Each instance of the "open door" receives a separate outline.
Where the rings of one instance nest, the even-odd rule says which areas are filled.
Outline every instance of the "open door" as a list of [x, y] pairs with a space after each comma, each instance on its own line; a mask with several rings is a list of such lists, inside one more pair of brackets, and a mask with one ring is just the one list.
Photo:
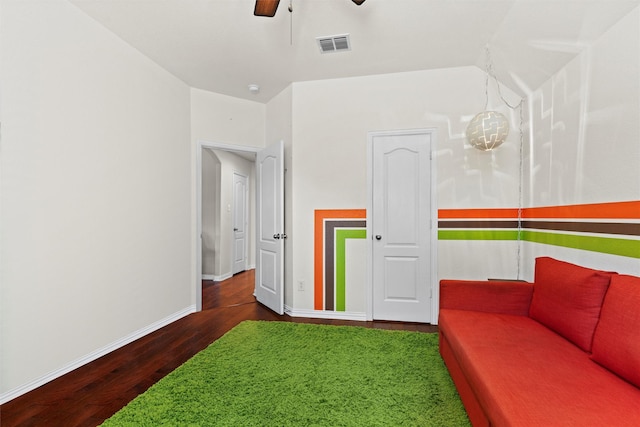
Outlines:
[[284, 229], [284, 156], [283, 141], [279, 142], [257, 153], [256, 166], [257, 188], [256, 223], [257, 247], [255, 283], [255, 296], [258, 301], [279, 314], [284, 314], [284, 240], [286, 236]]

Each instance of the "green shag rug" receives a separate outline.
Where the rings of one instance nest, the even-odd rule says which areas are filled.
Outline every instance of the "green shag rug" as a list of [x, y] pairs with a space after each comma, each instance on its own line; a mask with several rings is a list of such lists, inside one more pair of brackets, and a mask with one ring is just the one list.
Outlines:
[[372, 329], [348, 326], [333, 326], [283, 322], [245, 321], [154, 385], [105, 422], [102, 426], [297, 426], [456, 426], [470, 426], [469, 421], [455, 388], [439, 354], [437, 334]]

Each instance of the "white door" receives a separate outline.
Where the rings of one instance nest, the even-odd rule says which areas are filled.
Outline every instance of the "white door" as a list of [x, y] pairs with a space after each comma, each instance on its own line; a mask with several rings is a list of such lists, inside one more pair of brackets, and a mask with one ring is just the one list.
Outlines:
[[232, 275], [246, 270], [247, 246], [246, 242], [247, 236], [247, 226], [248, 222], [247, 209], [248, 199], [247, 177], [234, 171], [233, 178], [233, 243], [233, 258]]
[[279, 314], [284, 314], [284, 292], [283, 288], [284, 280], [283, 272], [284, 262], [284, 239], [286, 235], [284, 231], [284, 186], [283, 145], [282, 141], [257, 153], [256, 165], [257, 185], [257, 210], [256, 231], [257, 239], [256, 274], [255, 294], [258, 301]]
[[373, 299], [372, 314], [374, 319], [419, 322], [431, 322], [431, 256], [430, 252], [431, 192], [431, 164], [430, 159], [431, 133], [427, 131], [407, 132], [373, 133], [369, 135], [372, 153], [372, 179], [371, 226]]

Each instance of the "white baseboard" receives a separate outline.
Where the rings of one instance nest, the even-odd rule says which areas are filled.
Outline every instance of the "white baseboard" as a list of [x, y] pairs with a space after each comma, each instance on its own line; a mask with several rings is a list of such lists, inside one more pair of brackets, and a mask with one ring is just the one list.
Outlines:
[[366, 313], [362, 312], [348, 312], [328, 311], [324, 310], [322, 311], [316, 310], [294, 309], [286, 305], [285, 306], [285, 313], [293, 317], [321, 318], [322, 319], [350, 320], [357, 321], [367, 321]]
[[223, 281], [232, 277], [232, 273], [228, 273], [226, 274], [220, 275], [202, 274], [202, 280], [207, 280], [219, 282], [219, 281]]
[[[234, 275], [230, 273], [227, 273], [222, 275], [202, 274], [202, 280], [223, 281], [232, 277]], [[253, 266], [248, 266], [246, 270], [250, 270], [255, 269], [255, 265], [251, 265]]]
[[68, 364], [28, 383], [12, 390], [10, 390], [0, 395], [0, 404], [3, 404], [11, 400], [37, 388], [80, 367], [93, 361], [136, 340], [157, 330], [196, 311], [195, 304], [156, 322], [99, 349], [80, 358], [75, 360]]
[[222, 275], [216, 276], [214, 276], [214, 281], [223, 281], [228, 279], [232, 277], [234, 275], [230, 273], [227, 273]]

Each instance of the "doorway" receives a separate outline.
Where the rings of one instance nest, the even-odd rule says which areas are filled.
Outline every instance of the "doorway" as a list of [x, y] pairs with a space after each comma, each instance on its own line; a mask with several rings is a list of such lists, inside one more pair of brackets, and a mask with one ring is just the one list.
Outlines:
[[368, 138], [369, 160], [369, 184], [368, 225], [370, 268], [368, 317], [377, 320], [387, 320], [432, 323], [437, 318], [436, 257], [437, 236], [434, 180], [434, 170], [431, 153], [436, 131], [419, 129], [405, 131], [371, 132]]
[[255, 198], [249, 195], [255, 192], [254, 174], [256, 153], [261, 149], [256, 147], [238, 146], [198, 140], [196, 155], [196, 262], [195, 283], [196, 311], [202, 310], [202, 280], [224, 281], [233, 275], [235, 252], [234, 231], [236, 219], [234, 204], [234, 173], [239, 172], [247, 177], [246, 219], [245, 234], [246, 268], [253, 268], [254, 257], [249, 256], [255, 249], [253, 242], [255, 238]]
[[[221, 183], [220, 194], [226, 188], [228, 192], [228, 201], [218, 202], [220, 217], [220, 232], [227, 232], [228, 238], [224, 236], [217, 240], [228, 243], [228, 249], [218, 251], [219, 264], [229, 267], [216, 280], [223, 280], [232, 276], [232, 272], [236, 267], [234, 261], [236, 252], [234, 248], [235, 228], [239, 225], [233, 200], [233, 195], [240, 187], [250, 188], [248, 197], [244, 197], [245, 213], [239, 217], [247, 217], [244, 238], [245, 254], [245, 268], [256, 268], [256, 299], [273, 310], [281, 313], [284, 302], [283, 263], [284, 244], [283, 239], [287, 236], [284, 232], [283, 209], [284, 192], [283, 181], [283, 141], [266, 148], [249, 147], [198, 141], [196, 155], [196, 252], [195, 293], [196, 311], [202, 311], [203, 248], [205, 244], [205, 234], [203, 230], [203, 160], [210, 149], [214, 150], [218, 157], [241, 157], [251, 162], [252, 166], [249, 172], [243, 173], [247, 178], [247, 183], [236, 186], [233, 171], [228, 173], [228, 187]], [[270, 291], [269, 299], [265, 298], [259, 291], [266, 289]], [[224, 162], [220, 162], [220, 176], [225, 174]], [[264, 250], [267, 245], [269, 250]]]

